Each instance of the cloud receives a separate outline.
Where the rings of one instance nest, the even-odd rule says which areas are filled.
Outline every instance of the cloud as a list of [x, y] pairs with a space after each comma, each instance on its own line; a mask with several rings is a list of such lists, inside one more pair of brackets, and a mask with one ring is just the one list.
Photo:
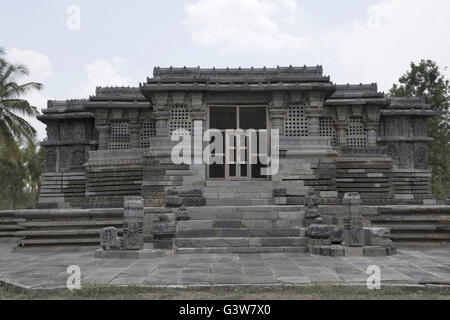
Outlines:
[[450, 27], [450, 20], [447, 15], [450, 10], [450, 2], [446, 0], [432, 0], [428, 1], [416, 0], [383, 0], [375, 5], [368, 7], [365, 21], [357, 21], [350, 32], [334, 34], [330, 40], [335, 42], [339, 59], [336, 63], [342, 63], [350, 79], [348, 81], [368, 82], [377, 81], [382, 89], [386, 90], [408, 69], [411, 61], [417, 62], [421, 59], [432, 59], [444, 68], [449, 63], [450, 41], [448, 34]]
[[308, 36], [294, 35], [284, 30], [277, 21], [276, 16], [283, 15], [285, 21], [291, 23], [295, 22], [292, 12], [298, 8], [296, 0], [212, 0], [198, 0], [197, 2], [188, 4], [185, 7], [187, 18], [183, 22], [187, 27], [191, 37], [195, 43], [205, 46], [220, 46], [225, 50], [232, 51], [252, 49], [265, 49], [269, 50], [286, 49], [301, 49], [309, 46], [312, 39]]
[[[51, 78], [53, 75], [52, 67], [49, 58], [43, 54], [33, 50], [21, 50], [17, 48], [13, 48], [7, 51], [7, 58], [10, 63], [23, 64], [29, 69], [29, 76], [24, 77], [16, 80], [20, 84], [28, 82], [36, 82], [45, 83], [45, 80]], [[40, 111], [46, 108], [47, 102], [51, 98], [45, 94], [45, 85], [44, 89], [40, 91], [35, 90], [29, 93], [25, 96], [22, 97], [27, 100]], [[35, 118], [23, 117], [37, 130], [37, 139], [40, 140], [44, 139], [46, 135], [45, 125]]]
[[117, 65], [125, 63], [125, 60], [115, 57], [110, 60], [104, 59], [99, 59], [90, 64], [86, 65], [84, 68], [87, 74], [87, 80], [81, 84], [78, 91], [76, 95], [82, 98], [86, 98], [90, 95], [95, 94], [95, 88], [98, 86], [121, 86], [134, 85], [130, 77], [122, 76], [119, 74], [115, 67]]

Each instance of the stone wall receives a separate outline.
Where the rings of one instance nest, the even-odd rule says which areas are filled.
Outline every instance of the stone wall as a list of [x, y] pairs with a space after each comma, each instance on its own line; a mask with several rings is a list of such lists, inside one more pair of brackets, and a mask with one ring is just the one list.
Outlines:
[[94, 115], [88, 112], [84, 108], [85, 100], [71, 100], [67, 101], [49, 101], [47, 109], [38, 118], [47, 125], [47, 140], [41, 144], [45, 151], [45, 163], [44, 172], [42, 176], [42, 184], [41, 191], [38, 203], [38, 207], [44, 208], [67, 207], [79, 207], [83, 205], [86, 179], [84, 166], [88, 157], [88, 153], [96, 148], [96, 133], [94, 129]]

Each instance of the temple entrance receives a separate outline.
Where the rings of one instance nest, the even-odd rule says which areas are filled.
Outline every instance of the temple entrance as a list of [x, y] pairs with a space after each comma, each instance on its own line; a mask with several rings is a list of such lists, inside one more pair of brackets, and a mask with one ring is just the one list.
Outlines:
[[[268, 125], [267, 107], [263, 106], [209, 106], [209, 128], [222, 131], [224, 150], [231, 150], [231, 160], [229, 155], [223, 155], [224, 164], [213, 164], [208, 167], [208, 175], [209, 179], [244, 180], [267, 179], [267, 176], [261, 175], [261, 168], [264, 167], [259, 160], [254, 164], [249, 164], [249, 137], [244, 133], [231, 132], [230, 129], [240, 129], [244, 130], [253, 129], [267, 129]], [[230, 164], [238, 158], [242, 159], [240, 163]], [[259, 154], [259, 144], [257, 148]]]

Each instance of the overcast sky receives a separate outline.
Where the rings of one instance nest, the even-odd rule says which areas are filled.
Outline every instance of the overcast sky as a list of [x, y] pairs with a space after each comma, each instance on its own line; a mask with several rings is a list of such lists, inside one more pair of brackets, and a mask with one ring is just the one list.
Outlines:
[[[410, 61], [419, 61], [423, 58], [435, 60], [443, 68], [450, 65], [450, 0], [191, 0], [154, 1], [150, 0], [38, 0], [16, 0], [2, 3], [0, 45], [7, 50], [9, 60], [26, 64], [31, 72], [31, 79], [44, 83], [45, 89], [28, 97], [40, 109], [45, 108], [47, 99], [85, 98], [95, 93], [95, 86], [116, 85], [137, 85], [151, 75], [154, 66], [242, 67], [323, 65], [324, 71], [336, 83], [366, 83], [377, 82], [381, 91], [387, 91], [408, 68]], [[33, 120], [38, 129], [40, 140], [45, 136], [44, 126]], [[80, 25], [77, 29], [76, 11], [71, 5], [80, 9]]]

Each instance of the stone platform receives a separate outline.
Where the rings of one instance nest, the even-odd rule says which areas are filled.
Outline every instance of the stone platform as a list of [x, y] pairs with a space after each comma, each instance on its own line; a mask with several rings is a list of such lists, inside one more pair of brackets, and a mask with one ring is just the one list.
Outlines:
[[61, 252], [47, 251], [31, 252], [13, 251], [14, 246], [10, 243], [0, 243], [0, 284], [11, 283], [21, 284], [25, 287], [50, 289], [55, 288], [65, 288], [68, 275], [66, 271], [68, 266], [77, 265], [81, 268], [81, 286], [91, 284], [106, 285], [173, 286], [255, 285], [272, 286], [283, 285], [334, 284], [365, 285], [368, 277], [367, 266], [378, 265], [381, 270], [381, 285], [450, 285], [450, 250], [446, 248], [400, 248], [397, 255], [385, 257], [332, 257], [316, 256], [304, 253], [214, 254], [185, 254], [138, 260], [132, 259], [98, 259], [94, 257], [95, 250], [79, 252]]

